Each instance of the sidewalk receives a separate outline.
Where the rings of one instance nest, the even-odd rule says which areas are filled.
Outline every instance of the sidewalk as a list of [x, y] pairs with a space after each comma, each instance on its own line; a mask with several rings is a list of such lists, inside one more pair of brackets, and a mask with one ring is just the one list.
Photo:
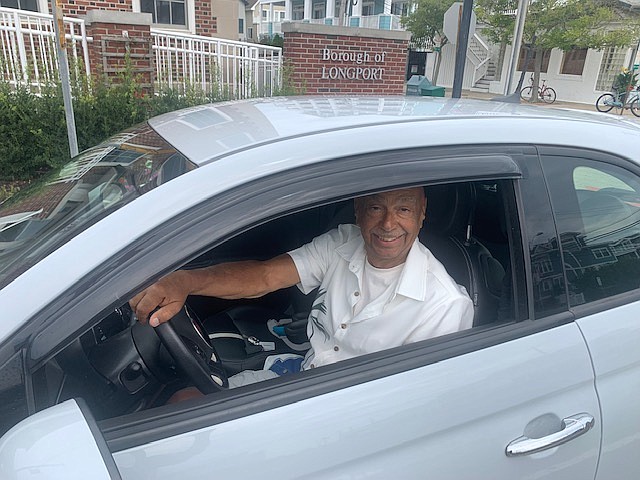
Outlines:
[[[562, 108], [596, 112], [595, 103], [591, 104], [586, 104], [573, 102], [561, 101], [558, 100], [552, 104], [548, 104], [541, 102], [533, 105], [541, 107]], [[499, 94], [492, 94], [467, 90], [463, 90], [461, 94], [462, 98], [468, 98], [488, 100], [500, 96]], [[632, 118], [636, 118], [628, 109], [624, 109], [623, 115]], [[451, 89], [448, 88], [446, 92], [447, 97], [451, 97]], [[609, 114], [616, 115], [616, 109], [613, 109]], [[526, 104], [528, 103], [522, 100], [521, 104]]]

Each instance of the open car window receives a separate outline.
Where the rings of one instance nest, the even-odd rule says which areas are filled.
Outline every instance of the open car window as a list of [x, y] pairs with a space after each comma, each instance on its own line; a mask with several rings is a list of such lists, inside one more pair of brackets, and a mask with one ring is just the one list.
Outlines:
[[[516, 297], [514, 285], [519, 281], [512, 274], [512, 264], [523, 262], [518, 220], [516, 215], [514, 185], [512, 179], [443, 184], [424, 187], [428, 197], [427, 218], [418, 238], [444, 266], [457, 283], [466, 289], [474, 305], [473, 329], [454, 335], [467, 335], [526, 318], [526, 312], [517, 306], [526, 302]], [[99, 421], [163, 406], [173, 393], [191, 384], [159, 341], [153, 329], [136, 322], [126, 302], [104, 318], [52, 358], [32, 376], [37, 409], [45, 408], [70, 398], [83, 397]], [[275, 354], [304, 356], [309, 348], [306, 324], [317, 292], [304, 295], [296, 286], [255, 299], [234, 301], [195, 296], [189, 298], [187, 303], [191, 313], [201, 320], [227, 375], [231, 376], [241, 371], [263, 369], [268, 358]], [[279, 217], [245, 231], [205, 252], [181, 267], [191, 269], [224, 262], [251, 259], [266, 259], [291, 250], [342, 224], [355, 223], [353, 199], [345, 199]]]

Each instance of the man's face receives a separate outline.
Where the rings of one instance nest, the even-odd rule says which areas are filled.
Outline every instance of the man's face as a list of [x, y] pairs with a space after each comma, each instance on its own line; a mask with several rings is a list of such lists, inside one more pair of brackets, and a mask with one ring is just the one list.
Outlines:
[[423, 188], [412, 188], [380, 193], [355, 199], [356, 224], [360, 227], [364, 240], [367, 257], [370, 264], [378, 268], [391, 268], [404, 262], [413, 243], [419, 232], [425, 218], [426, 202]]

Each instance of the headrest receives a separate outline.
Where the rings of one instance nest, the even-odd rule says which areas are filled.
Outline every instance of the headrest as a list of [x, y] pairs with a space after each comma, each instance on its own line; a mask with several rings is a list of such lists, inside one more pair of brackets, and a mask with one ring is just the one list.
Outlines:
[[469, 182], [460, 184], [438, 185], [425, 187], [427, 202], [426, 217], [423, 229], [429, 234], [448, 236], [465, 233], [468, 225], [473, 223], [473, 217], [475, 202], [475, 190]]
[[632, 216], [636, 210], [620, 199], [610, 194], [602, 193], [597, 193], [581, 203], [580, 208], [586, 233], [590, 233], [600, 229], [606, 229], [606, 233], [610, 233], [619, 229], [627, 227], [633, 224]]

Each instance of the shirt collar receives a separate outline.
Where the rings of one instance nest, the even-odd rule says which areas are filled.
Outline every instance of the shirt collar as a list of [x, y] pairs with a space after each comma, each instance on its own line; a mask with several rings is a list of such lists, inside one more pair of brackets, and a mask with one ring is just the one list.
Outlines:
[[[396, 293], [416, 300], [423, 301], [426, 297], [426, 288], [428, 264], [428, 257], [422, 250], [421, 245], [416, 237], [409, 252], [396, 289]], [[362, 236], [358, 235], [336, 249], [337, 254], [349, 263], [349, 269], [360, 278], [360, 273], [364, 267], [366, 255]]]

